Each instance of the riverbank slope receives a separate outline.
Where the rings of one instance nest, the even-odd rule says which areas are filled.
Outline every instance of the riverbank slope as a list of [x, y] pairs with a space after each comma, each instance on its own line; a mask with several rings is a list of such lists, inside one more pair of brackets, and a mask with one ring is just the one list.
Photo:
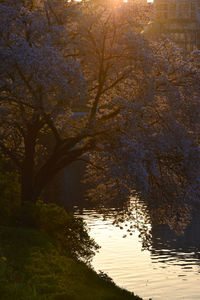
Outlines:
[[56, 244], [49, 236], [39, 231], [29, 229], [10, 227], [6, 227], [0, 226], [0, 291], [1, 299], [8, 300], [63, 300], [68, 299], [79, 300], [120, 300], [124, 299], [141, 300], [141, 298], [135, 296], [131, 293], [118, 287], [113, 283], [101, 278], [91, 269], [83, 263], [78, 262], [64, 255], [61, 250], [57, 249]]

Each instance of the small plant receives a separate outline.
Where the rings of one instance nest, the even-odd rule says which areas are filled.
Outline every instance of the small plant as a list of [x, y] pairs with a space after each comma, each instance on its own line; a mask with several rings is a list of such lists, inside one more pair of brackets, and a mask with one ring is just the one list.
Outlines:
[[108, 282], [113, 282], [113, 279], [106, 273], [101, 270], [99, 270], [98, 276]]

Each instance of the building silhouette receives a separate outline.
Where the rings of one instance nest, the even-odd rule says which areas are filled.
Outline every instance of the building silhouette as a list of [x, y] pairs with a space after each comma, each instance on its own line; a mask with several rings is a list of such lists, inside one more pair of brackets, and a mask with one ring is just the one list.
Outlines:
[[156, 38], [164, 34], [168, 36], [172, 40], [179, 46], [187, 51], [190, 51], [197, 48], [200, 49], [200, 0], [154, 0], [153, 5], [152, 3], [154, 12], [153, 15], [153, 19], [145, 29], [144, 32], [147, 35]]

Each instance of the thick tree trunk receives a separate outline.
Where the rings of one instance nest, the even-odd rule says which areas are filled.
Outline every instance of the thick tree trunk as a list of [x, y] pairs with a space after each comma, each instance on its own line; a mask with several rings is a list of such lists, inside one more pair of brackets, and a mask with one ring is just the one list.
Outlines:
[[27, 135], [24, 138], [25, 148], [25, 152], [24, 159], [22, 167], [21, 188], [21, 197], [22, 203], [26, 202], [30, 202], [35, 203], [48, 183], [51, 181], [58, 172], [69, 165], [76, 160], [93, 147], [89, 144], [79, 148], [73, 148], [79, 141], [82, 138], [76, 137], [63, 142], [59, 141], [56, 145], [52, 154], [47, 160], [41, 168], [36, 173], [35, 166], [35, 148], [37, 133], [37, 127], [33, 126], [29, 128]]
[[58, 173], [60, 171], [68, 166], [82, 156], [86, 150], [87, 149], [81, 148], [79, 149], [75, 149], [67, 152], [67, 149], [63, 154], [59, 149], [55, 150], [55, 151], [49, 159], [43, 166], [39, 171], [35, 178], [33, 190], [33, 200], [36, 201], [42, 192], [49, 182], [53, 181], [52, 180]]
[[36, 200], [34, 196], [32, 182], [30, 174], [28, 175], [27, 173], [27, 176], [25, 175], [22, 176], [21, 185], [21, 200], [22, 204], [26, 202], [33, 202], [33, 204]]
[[24, 137], [25, 150], [24, 159], [22, 166], [21, 181], [21, 198], [22, 204], [25, 202], [35, 202], [34, 191], [34, 165], [35, 153], [36, 135], [36, 131], [32, 128], [31, 128], [28, 133], [26, 137]]
[[[37, 131], [33, 126], [27, 130], [27, 134], [24, 138], [25, 151], [24, 155], [24, 159], [22, 164], [21, 177], [21, 211], [20, 213], [18, 222], [20, 226], [31, 227], [35, 227], [37, 222], [36, 217], [35, 219], [34, 209], [31, 204], [35, 203], [37, 199], [34, 192], [34, 175], [35, 169], [34, 171], [35, 163], [35, 147], [36, 141]], [[31, 205], [27, 205], [28, 202]]]

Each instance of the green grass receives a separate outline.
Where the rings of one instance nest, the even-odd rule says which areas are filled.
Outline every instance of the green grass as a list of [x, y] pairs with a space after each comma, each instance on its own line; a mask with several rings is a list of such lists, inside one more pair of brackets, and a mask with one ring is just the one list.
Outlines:
[[67, 299], [82, 300], [115, 300], [126, 299], [139, 300], [140, 298], [118, 287], [112, 283], [100, 278], [93, 270], [84, 264], [67, 257], [60, 252], [56, 248], [54, 241], [45, 234], [35, 230], [18, 228], [4, 227], [0, 227], [0, 299], [5, 300], [63, 300]]

